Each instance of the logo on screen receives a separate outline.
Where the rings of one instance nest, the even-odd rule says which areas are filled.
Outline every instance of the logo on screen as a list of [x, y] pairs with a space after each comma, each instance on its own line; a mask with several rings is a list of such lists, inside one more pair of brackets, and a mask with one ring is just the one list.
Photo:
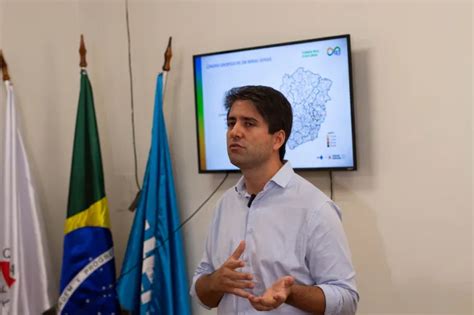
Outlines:
[[330, 56], [334, 55], [339, 56], [341, 54], [341, 50], [339, 46], [337, 46], [333, 48], [331, 47], [330, 46], [327, 50], [327, 55]]

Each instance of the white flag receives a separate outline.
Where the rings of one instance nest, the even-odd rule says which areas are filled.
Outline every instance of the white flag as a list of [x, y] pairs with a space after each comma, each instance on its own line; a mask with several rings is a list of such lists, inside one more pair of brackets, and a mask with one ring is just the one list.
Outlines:
[[19, 315], [40, 314], [52, 306], [57, 297], [56, 281], [51, 278], [49, 255], [45, 239], [42, 216], [38, 205], [25, 149], [16, 112], [13, 88], [10, 81], [5, 81], [7, 93], [7, 101], [5, 114], [4, 146], [0, 196], [0, 315]]

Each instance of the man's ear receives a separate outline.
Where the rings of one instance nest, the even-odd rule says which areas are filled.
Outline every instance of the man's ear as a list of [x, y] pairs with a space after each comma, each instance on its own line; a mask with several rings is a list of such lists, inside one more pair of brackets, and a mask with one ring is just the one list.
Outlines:
[[273, 145], [273, 149], [276, 151], [278, 151], [284, 143], [286, 138], [286, 135], [284, 130], [279, 130], [273, 134], [274, 143]]

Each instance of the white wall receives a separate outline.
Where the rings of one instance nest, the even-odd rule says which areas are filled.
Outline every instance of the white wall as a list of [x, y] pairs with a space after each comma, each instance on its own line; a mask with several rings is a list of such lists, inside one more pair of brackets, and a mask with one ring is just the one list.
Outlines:
[[[182, 218], [187, 217], [207, 196], [219, 182], [223, 175], [198, 175], [197, 170], [192, 61], [192, 54], [349, 33], [352, 37], [359, 170], [355, 172], [339, 172], [335, 174], [335, 199], [344, 210], [344, 222], [352, 250], [361, 296], [359, 314], [473, 314], [473, 236], [472, 231], [473, 177], [472, 80], [473, 62], [472, 3], [468, 1], [243, 1], [146, 1], [130, 0], [130, 14], [136, 126], [140, 180], [144, 171], [149, 145], [155, 78], [163, 63], [163, 55], [168, 36], [173, 35], [174, 52], [165, 108], [177, 188]], [[48, 226], [48, 237], [55, 269], [59, 276], [73, 134], [79, 84], [78, 49], [79, 34], [84, 33], [88, 50], [89, 74], [94, 88], [108, 195], [111, 211], [118, 267], [122, 260], [133, 215], [126, 210], [135, 193], [130, 115], [130, 105], [124, 1], [0, 1], [0, 45], [9, 63], [24, 124], [24, 132]], [[199, 260], [216, 196], [184, 230], [189, 276]], [[327, 173], [304, 172], [304, 176], [327, 193], [329, 187]], [[239, 176], [232, 174], [218, 195], [235, 182]], [[194, 305], [195, 314], [210, 313]]]

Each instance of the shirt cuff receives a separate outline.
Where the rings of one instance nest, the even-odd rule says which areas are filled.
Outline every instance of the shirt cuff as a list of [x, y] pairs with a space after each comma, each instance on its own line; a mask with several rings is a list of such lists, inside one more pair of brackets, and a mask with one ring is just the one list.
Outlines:
[[207, 274], [201, 274], [199, 275], [194, 277], [192, 285], [190, 289], [190, 295], [198, 301], [199, 305], [200, 305], [206, 309], [209, 310], [211, 310], [211, 308], [203, 303], [200, 299], [196, 292], [195, 285], [198, 279]]
[[338, 293], [334, 291], [334, 289], [331, 285], [327, 285], [321, 284], [323, 285], [318, 285], [318, 286], [323, 292], [325, 296], [325, 305], [326, 303], [325, 311], [324, 315], [338, 315], [338, 310], [340, 310], [340, 300], [338, 297]]

